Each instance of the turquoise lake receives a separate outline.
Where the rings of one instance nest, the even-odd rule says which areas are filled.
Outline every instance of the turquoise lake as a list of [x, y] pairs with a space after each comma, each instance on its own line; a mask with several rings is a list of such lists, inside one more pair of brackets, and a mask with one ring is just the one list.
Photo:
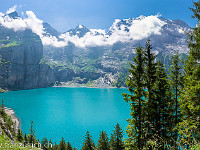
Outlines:
[[122, 93], [126, 93], [129, 91], [126, 89], [109, 89], [87, 88], [77, 88], [55, 87], [51, 87], [49, 88], [43, 88], [30, 90], [12, 91], [0, 94], [0, 99], [4, 98], [5, 106], [14, 109], [16, 115], [20, 120], [23, 133], [29, 133], [30, 126], [30, 122], [33, 121], [36, 135], [40, 140], [44, 137], [51, 138], [53, 142], [59, 142], [63, 136], [66, 142], [69, 141], [73, 147], [81, 148], [86, 131], [88, 130], [92, 136], [96, 145], [97, 143], [100, 131], [102, 130], [106, 131], [109, 137], [113, 130], [115, 125], [119, 123], [123, 129], [125, 134], [125, 128], [128, 124], [125, 120], [130, 117], [130, 106], [123, 100]]

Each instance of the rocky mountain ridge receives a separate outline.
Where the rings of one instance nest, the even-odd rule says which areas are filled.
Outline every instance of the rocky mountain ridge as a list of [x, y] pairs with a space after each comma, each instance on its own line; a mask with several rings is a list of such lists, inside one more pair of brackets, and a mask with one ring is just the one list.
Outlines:
[[15, 32], [13, 30], [4, 28], [5, 27], [0, 26], [0, 35], [1, 39], [0, 48], [0, 83], [1, 87], [11, 90], [28, 89], [34, 88], [51, 86], [54, 82], [54, 74], [53, 70], [51, 70], [49, 66], [45, 64], [40, 64], [40, 61], [43, 56], [43, 46], [39, 36], [35, 34], [30, 30], [21, 31]]
[[[191, 30], [189, 26], [184, 22], [180, 20], [168, 20], [163, 18], [159, 18], [159, 20], [164, 22], [163, 26], [160, 29], [160, 34], [152, 34], [149, 36], [140, 40], [130, 40], [126, 42], [118, 41], [113, 44], [109, 45], [103, 45], [89, 46], [81, 47], [70, 41], [69, 41], [67, 46], [61, 47], [48, 46], [44, 45], [44, 58], [46, 59], [46, 63], [58, 69], [56, 81], [61, 82], [69, 82], [73, 81], [76, 83], [94, 85], [92, 84], [103, 86], [107, 85], [111, 85], [117, 81], [121, 73], [123, 73], [124, 79], [128, 68], [131, 61], [135, 53], [134, 49], [140, 44], [145, 48], [145, 43], [148, 38], [150, 39], [153, 47], [153, 51], [157, 54], [157, 58], [163, 61], [167, 68], [170, 64], [172, 55], [178, 51], [181, 57], [185, 58], [188, 51], [187, 42], [187, 37], [185, 33]], [[142, 16], [135, 19], [131, 18], [129, 19], [117, 20], [110, 28], [108, 32], [102, 33], [98, 32], [98, 30], [95, 30], [95, 35], [102, 35], [108, 38], [117, 32], [121, 32], [121, 30], [126, 33], [130, 33], [130, 28], [135, 20], [141, 20], [145, 18]], [[88, 29], [84, 26], [80, 25], [75, 28], [68, 31], [71, 35], [79, 37], [78, 40], [83, 39], [89, 35], [94, 34], [94, 30]]]
[[[62, 33], [59, 32], [53, 28], [47, 23], [43, 22], [42, 24], [43, 34], [38, 35], [30, 29], [15, 31], [0, 25], [0, 58], [1, 62], [0, 71], [0, 82], [1, 86], [10, 90], [27, 89], [51, 86], [55, 83], [59, 84], [65, 82], [83, 84], [91, 86], [97, 86], [102, 87], [115, 85], [119, 78], [125, 78], [129, 64], [135, 54], [134, 49], [140, 44], [144, 46], [147, 39], [150, 38], [153, 46], [153, 51], [158, 55], [157, 59], [162, 60], [167, 67], [171, 61], [171, 56], [178, 51], [179, 51], [181, 57], [185, 58], [188, 50], [185, 33], [192, 29], [184, 22], [180, 20], [169, 20], [153, 16], [147, 17], [141, 16], [135, 19], [132, 18], [128, 19], [116, 20], [107, 32], [105, 30], [97, 29], [89, 29], [83, 25], [79, 25], [75, 28]], [[13, 19], [19, 18], [18, 13], [14, 12], [7, 15]], [[44, 38], [48, 39], [53, 39], [51, 43], [56, 41], [56, 45], [44, 43]]]

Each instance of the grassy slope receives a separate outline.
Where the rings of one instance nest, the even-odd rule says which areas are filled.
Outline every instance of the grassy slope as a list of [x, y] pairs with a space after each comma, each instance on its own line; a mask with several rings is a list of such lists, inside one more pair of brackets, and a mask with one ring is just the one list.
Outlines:
[[0, 149], [4, 149], [7, 150], [5, 149], [10, 150], [28, 150], [33, 149], [40, 150], [37, 148], [33, 148], [29, 146], [30, 147], [25, 147], [19, 146], [20, 142], [17, 141], [16, 140], [14, 145], [13, 142], [8, 138], [10, 137], [8, 137], [4, 134], [2, 135], [0, 135]]

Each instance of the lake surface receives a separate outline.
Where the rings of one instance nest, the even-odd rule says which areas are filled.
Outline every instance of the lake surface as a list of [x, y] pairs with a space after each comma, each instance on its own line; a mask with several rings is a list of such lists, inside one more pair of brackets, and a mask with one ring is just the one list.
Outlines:
[[127, 93], [127, 89], [109, 89], [87, 88], [77, 88], [55, 87], [51, 87], [49, 88], [45, 88], [29, 90], [13, 91], [0, 94], [0, 99], [4, 98], [5, 106], [12, 108], [16, 112], [16, 116], [20, 119], [21, 123], [21, 127], [24, 133], [29, 133], [30, 126], [30, 122], [33, 121], [36, 135], [40, 140], [44, 137], [46, 137], [57, 143], [64, 137], [66, 142], [69, 141], [73, 147], [81, 148], [86, 131], [88, 130], [92, 136], [96, 145], [97, 143], [100, 131], [102, 130], [106, 131], [109, 136], [109, 138], [115, 126], [118, 122], [124, 130], [127, 125], [126, 119], [129, 118], [130, 106], [123, 100], [122, 93]]

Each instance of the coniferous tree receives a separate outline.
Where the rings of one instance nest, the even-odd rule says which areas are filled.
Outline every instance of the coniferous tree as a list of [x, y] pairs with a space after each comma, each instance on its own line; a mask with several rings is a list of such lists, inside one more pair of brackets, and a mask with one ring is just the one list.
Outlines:
[[37, 142], [35, 134], [34, 125], [33, 121], [31, 121], [30, 133], [29, 138], [29, 143], [31, 144], [35, 144], [36, 140]]
[[110, 150], [109, 142], [108, 137], [106, 133], [107, 132], [102, 131], [100, 134], [97, 145], [97, 149], [100, 150]]
[[52, 149], [54, 150], [58, 150], [58, 146], [55, 141], [55, 144], [54, 144]]
[[5, 111], [4, 108], [5, 110], [4, 105], [4, 100], [2, 98], [1, 103], [1, 114], [4, 118], [5, 116]]
[[62, 138], [62, 139], [59, 144], [58, 146], [58, 150], [66, 150], [66, 143], [63, 137]]
[[95, 149], [95, 145], [92, 139], [92, 137], [89, 133], [89, 131], [87, 131], [85, 137], [83, 145], [82, 150], [94, 150]]
[[154, 86], [154, 96], [153, 107], [154, 111], [153, 130], [153, 140], [158, 142], [157, 143], [156, 147], [159, 149], [164, 149], [165, 146], [171, 135], [169, 134], [170, 132], [171, 125], [170, 127], [171, 119], [171, 111], [170, 106], [171, 100], [170, 96], [171, 96], [169, 92], [170, 86], [169, 87], [167, 76], [164, 65], [159, 61], [157, 64], [156, 69], [156, 80]]
[[110, 149], [113, 150], [115, 148], [113, 148], [115, 144], [115, 140], [116, 140], [114, 135], [112, 134], [111, 133], [110, 142], [109, 140]]
[[17, 139], [20, 143], [21, 142], [24, 140], [22, 130], [18, 129], [17, 135]]
[[115, 125], [115, 131], [114, 129], [112, 136], [111, 134], [110, 146], [111, 150], [123, 150], [124, 148], [123, 135], [123, 131], [119, 124], [117, 123], [116, 127]]
[[[179, 100], [180, 94], [182, 87], [182, 83], [181, 66], [179, 64], [180, 60], [178, 54], [177, 52], [177, 54], [173, 56], [172, 63], [170, 67], [170, 71], [169, 69], [170, 75], [170, 83], [172, 96], [173, 104], [174, 111], [173, 111], [175, 115], [174, 116], [173, 127], [177, 127], [175, 126], [179, 123], [180, 119], [180, 111]], [[174, 135], [175, 145], [174, 143], [176, 150], [177, 148], [178, 140], [177, 142], [178, 136], [178, 132], [177, 128], [174, 128], [175, 135], [174, 133], [173, 137]]]
[[127, 82], [126, 82], [128, 89], [131, 93], [132, 94], [127, 94], [123, 93], [124, 99], [126, 102], [130, 103], [131, 107], [131, 112], [130, 114], [132, 118], [128, 120], [129, 124], [126, 131], [128, 135], [128, 137], [126, 141], [126, 147], [131, 148], [135, 147], [140, 150], [143, 148], [144, 144], [144, 132], [142, 132], [144, 128], [144, 120], [145, 112], [144, 110], [145, 104], [143, 97], [145, 92], [144, 89], [144, 61], [145, 59], [143, 53], [143, 49], [140, 45], [136, 50], [136, 56], [133, 60], [134, 64], [130, 64], [131, 69], [128, 70], [130, 74], [127, 79]]
[[3, 111], [4, 107], [4, 100], [2, 98], [1, 103], [2, 101], [1, 108]]
[[[156, 57], [152, 51], [152, 47], [149, 40], [147, 40], [144, 52], [140, 46], [136, 50], [136, 57], [133, 59], [134, 63], [129, 70], [130, 74], [127, 80], [127, 86], [132, 95], [123, 94], [125, 101], [130, 102], [131, 106], [131, 115], [132, 119], [129, 119], [129, 125], [127, 129], [128, 137], [126, 141], [126, 147], [129, 149], [141, 149], [146, 148], [153, 149], [156, 147], [159, 149], [165, 149], [167, 145], [172, 145], [172, 140], [171, 140], [173, 124], [173, 113], [172, 92], [170, 92], [170, 87], [169, 82], [164, 65], [160, 62], [156, 63]], [[113, 141], [113, 137], [111, 135], [111, 141]]]
[[181, 142], [183, 145], [187, 145], [187, 148], [195, 142], [199, 142], [200, 136], [200, 109], [200, 64], [198, 64], [196, 60], [190, 55], [184, 67], [185, 74], [184, 79], [184, 86], [182, 94], [181, 92], [180, 100], [181, 120], [179, 124], [179, 133], [181, 136]]
[[146, 132], [144, 140], [151, 139], [154, 134], [154, 120], [155, 116], [154, 105], [154, 93], [153, 89], [156, 79], [156, 61], [155, 63], [156, 56], [152, 51], [152, 46], [150, 42], [150, 39], [148, 39], [145, 46], [144, 52], [145, 62], [144, 60], [145, 65], [145, 69], [144, 74], [145, 74], [144, 76], [145, 86], [147, 89], [146, 95], [145, 95], [147, 103], [146, 108], [146, 117], [144, 117], [144, 120], [146, 128], [144, 129], [147, 129], [142, 131], [145, 132]]
[[68, 141], [66, 145], [66, 150], [72, 150], [73, 149], [70, 143]]
[[187, 145], [188, 149], [192, 144], [200, 142], [200, 111], [200, 1], [197, 2], [194, 2], [194, 8], [190, 8], [193, 12], [194, 13], [193, 18], [196, 18], [198, 23], [196, 27], [188, 34], [189, 39], [188, 44], [188, 46], [190, 49], [188, 60], [185, 62], [184, 69], [184, 76], [183, 81], [184, 87], [181, 94], [180, 98], [180, 102], [181, 120], [179, 124], [179, 133], [181, 137], [180, 141], [183, 145]]
[[194, 14], [192, 17], [196, 19], [197, 19], [197, 24], [195, 28], [193, 28], [193, 30], [188, 33], [189, 40], [188, 42], [188, 46], [190, 49], [190, 56], [192, 56], [195, 60], [200, 61], [200, 35], [199, 37], [200, 29], [200, 1], [196, 1], [198, 2], [194, 2], [194, 8], [190, 8], [190, 10], [192, 10]]
[[28, 143], [28, 139], [26, 134], [25, 132], [24, 139], [24, 145], [27, 145]]

